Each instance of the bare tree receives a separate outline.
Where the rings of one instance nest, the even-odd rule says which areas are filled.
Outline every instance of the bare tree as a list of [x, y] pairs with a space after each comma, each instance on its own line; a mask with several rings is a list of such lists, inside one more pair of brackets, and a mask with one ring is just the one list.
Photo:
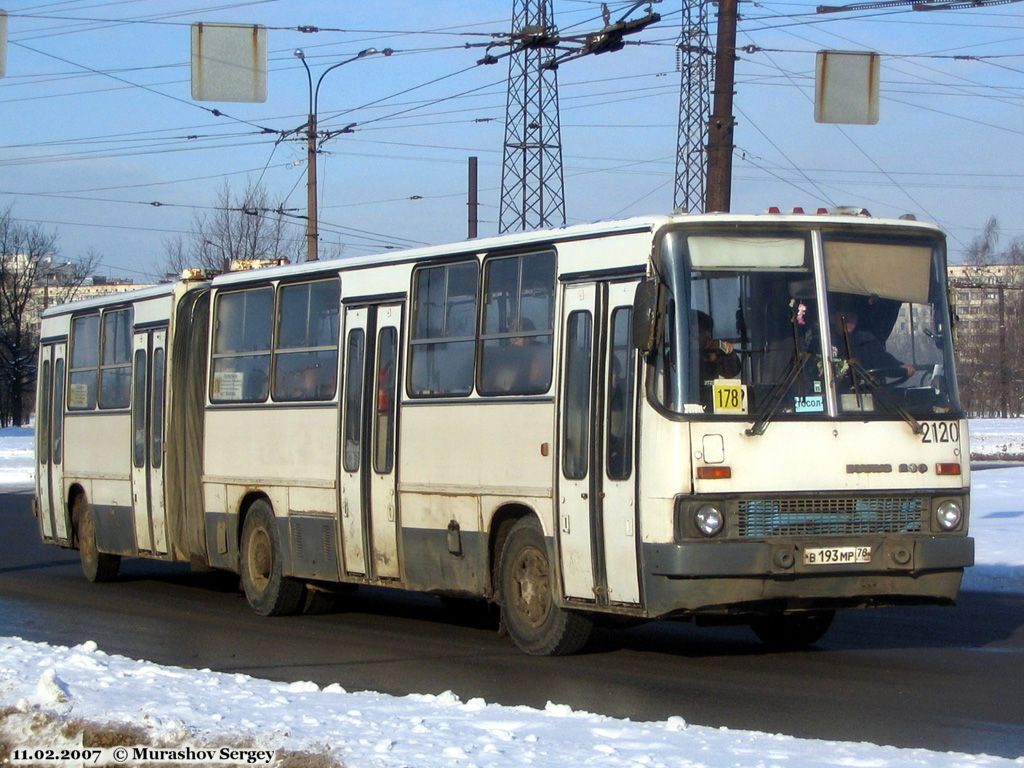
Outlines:
[[969, 243], [966, 250], [965, 260], [968, 264], [977, 265], [1004, 264], [1024, 264], [1024, 237], [1015, 238], [1005, 249], [1000, 250], [1001, 235], [999, 222], [997, 217], [993, 216], [986, 221], [981, 234]]
[[986, 223], [981, 234], [968, 245], [965, 258], [970, 267], [965, 275], [954, 280], [960, 322], [957, 334], [957, 350], [960, 386], [964, 408], [973, 416], [1001, 416], [1018, 415], [1024, 412], [1024, 238], [1017, 238], [1002, 247], [998, 218], [992, 217]]
[[235, 195], [227, 181], [221, 188], [213, 212], [195, 215], [190, 236], [172, 238], [164, 242], [165, 264], [169, 273], [180, 273], [183, 268], [195, 267], [217, 271], [225, 270], [230, 261], [244, 259], [283, 259], [297, 262], [304, 249], [304, 231], [279, 211], [281, 207], [272, 204], [264, 187], [250, 181], [241, 195]]
[[99, 260], [93, 252], [78, 261], [61, 263], [57, 261], [56, 233], [44, 231], [39, 225], [28, 225], [15, 220], [9, 207], [0, 213], [0, 425], [22, 425], [32, 400], [31, 393], [35, 377], [38, 342], [38, 312], [47, 305], [69, 300]]

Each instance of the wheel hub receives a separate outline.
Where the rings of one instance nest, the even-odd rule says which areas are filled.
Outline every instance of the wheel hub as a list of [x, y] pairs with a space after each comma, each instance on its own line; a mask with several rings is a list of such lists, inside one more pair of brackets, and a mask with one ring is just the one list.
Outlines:
[[546, 559], [540, 551], [530, 548], [523, 551], [517, 564], [514, 575], [515, 594], [514, 601], [517, 612], [533, 627], [539, 627], [546, 620], [550, 607], [549, 576]]
[[269, 538], [264, 530], [257, 530], [252, 537], [249, 550], [249, 570], [253, 585], [261, 591], [265, 589], [270, 579], [272, 568], [272, 553]]

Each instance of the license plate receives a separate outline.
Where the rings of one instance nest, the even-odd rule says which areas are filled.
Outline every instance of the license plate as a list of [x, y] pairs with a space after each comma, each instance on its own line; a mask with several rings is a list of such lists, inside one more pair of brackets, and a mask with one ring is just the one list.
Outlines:
[[864, 564], [871, 562], [871, 547], [863, 546], [848, 546], [840, 547], [806, 548], [803, 552], [803, 565], [812, 565]]

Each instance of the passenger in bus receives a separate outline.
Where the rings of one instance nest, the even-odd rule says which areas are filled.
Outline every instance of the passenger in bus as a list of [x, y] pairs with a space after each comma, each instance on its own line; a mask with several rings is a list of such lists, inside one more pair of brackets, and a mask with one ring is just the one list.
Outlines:
[[707, 381], [717, 378], [734, 378], [739, 375], [742, 369], [742, 365], [733, 345], [729, 341], [716, 339], [714, 335], [713, 320], [709, 314], [698, 310], [697, 315], [701, 361], [701, 381]]
[[912, 364], [903, 362], [887, 351], [883, 342], [869, 330], [858, 328], [859, 316], [854, 309], [837, 309], [831, 315], [833, 333], [835, 337], [834, 342], [838, 347], [843, 358], [850, 357], [856, 359], [862, 368], [871, 371], [884, 371], [894, 377], [902, 370], [907, 377], [915, 373], [916, 369]]
[[630, 386], [618, 356], [611, 359], [608, 394], [609, 409], [608, 422], [608, 476], [615, 479], [625, 478], [629, 473], [629, 464], [628, 466], [630, 426], [629, 420], [631, 416], [629, 399], [631, 395]]
[[327, 379], [330, 373], [327, 369], [323, 368], [318, 364], [294, 372], [291, 377], [290, 386], [286, 394], [286, 400], [314, 400], [323, 399], [329, 395], [329, 383]]
[[[493, 365], [488, 366], [494, 372], [487, 388], [496, 393], [538, 393], [546, 390], [550, 380], [550, 370], [551, 348], [549, 335], [518, 335], [510, 338], [495, 350], [495, 360]], [[535, 330], [534, 324], [528, 319], [523, 318], [519, 331], [528, 332]]]

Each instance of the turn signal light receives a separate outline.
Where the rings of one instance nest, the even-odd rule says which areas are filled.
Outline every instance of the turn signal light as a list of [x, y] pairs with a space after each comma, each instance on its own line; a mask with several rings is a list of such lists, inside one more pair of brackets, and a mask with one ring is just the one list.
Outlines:
[[697, 468], [697, 478], [706, 480], [727, 479], [731, 478], [731, 468], [728, 466], [701, 466]]
[[961, 467], [959, 463], [936, 463], [936, 475], [961, 475]]

